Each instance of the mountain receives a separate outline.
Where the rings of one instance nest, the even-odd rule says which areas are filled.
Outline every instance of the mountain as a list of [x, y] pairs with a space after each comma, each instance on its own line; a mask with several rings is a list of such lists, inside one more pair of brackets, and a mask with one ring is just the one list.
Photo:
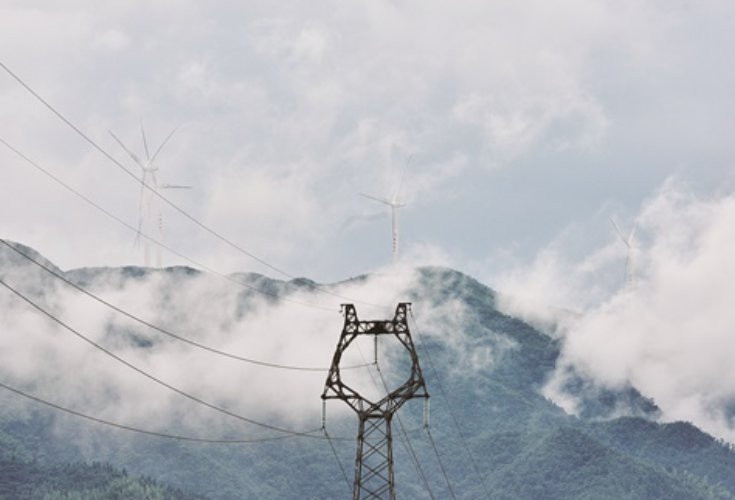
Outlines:
[[[661, 423], [658, 407], [633, 387], [611, 390], [577, 373], [564, 388], [580, 401], [578, 415], [569, 415], [541, 393], [559, 360], [563, 340], [499, 310], [497, 293], [469, 276], [450, 269], [429, 267], [388, 275], [363, 276], [324, 286], [304, 279], [283, 281], [245, 272], [221, 278], [189, 268], [89, 268], [63, 272], [29, 248], [16, 244], [0, 244], [0, 279], [14, 290], [0, 288], [0, 384], [0, 439], [6, 460], [25, 470], [29, 489], [37, 478], [55, 478], [77, 469], [80, 485], [91, 475], [108, 486], [139, 476], [163, 489], [173, 488], [214, 499], [337, 499], [351, 496], [357, 418], [337, 402], [327, 404], [326, 427], [330, 440], [321, 429], [321, 394], [326, 374], [304, 369], [329, 365], [343, 324], [338, 304], [353, 301], [360, 317], [391, 319], [393, 312], [378, 305], [411, 302], [411, 329], [430, 396], [429, 430], [424, 428], [424, 408], [420, 401], [408, 401], [393, 424], [397, 497], [525, 500], [650, 499], [722, 500], [735, 498], [735, 451], [687, 422]], [[372, 347], [368, 342], [354, 358], [370, 366], [342, 371], [367, 389], [381, 376], [388, 385], [400, 380], [406, 366], [400, 350], [379, 347], [380, 373], [371, 365]], [[298, 437], [281, 431], [307, 429]], [[36, 494], [22, 498], [60, 498]], [[35, 309], [19, 293], [39, 305]]]
[[172, 500], [206, 500], [204, 496], [190, 494], [178, 489], [161, 485], [149, 478], [135, 478], [128, 476], [127, 472], [117, 470], [108, 464], [83, 464], [45, 465], [35, 461], [24, 461], [12, 456], [1, 456], [0, 461], [0, 499], [89, 500], [108, 500], [114, 498], [123, 498], [127, 500], [144, 500], [149, 499]]

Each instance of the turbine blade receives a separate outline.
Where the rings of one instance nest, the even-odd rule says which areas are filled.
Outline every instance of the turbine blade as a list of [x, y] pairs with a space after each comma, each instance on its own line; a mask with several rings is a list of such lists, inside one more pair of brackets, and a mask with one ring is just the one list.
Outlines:
[[412, 155], [410, 155], [404, 167], [396, 189], [394, 192], [391, 202], [392, 205], [399, 205], [398, 198], [404, 177], [412, 158]]
[[617, 233], [622, 240], [626, 245], [626, 246], [630, 246], [628, 239], [622, 233], [612, 217], [610, 217], [610, 220]]
[[120, 139], [115, 136], [112, 132], [108, 130], [110, 134], [114, 139], [129, 155], [141, 168], [146, 169], [145, 165], [141, 162], [137, 155], [136, 155], [124, 145]]
[[180, 185], [164, 184], [160, 186], [158, 186], [162, 189], [193, 189], [193, 186], [185, 185]]
[[384, 204], [391, 206], [393, 206], [393, 203], [389, 200], [387, 200], [371, 196], [363, 193], [358, 193], [361, 195], [365, 197]]
[[392, 212], [393, 246], [393, 257], [394, 265], [396, 265], [398, 261], [399, 241], [398, 211], [398, 206], [392, 204]]
[[637, 227], [637, 221], [635, 221], [634, 225], [627, 240], [629, 245], [633, 245], [633, 241], [634, 237]]
[[152, 164], [157, 156], [166, 144], [178, 129], [179, 127], [180, 126], [176, 126], [166, 138], [156, 151], [149, 161], [149, 165]]
[[144, 149], [149, 165], [151, 161], [151, 159], [147, 141], [142, 121], [142, 118], [140, 121], [140, 126]]

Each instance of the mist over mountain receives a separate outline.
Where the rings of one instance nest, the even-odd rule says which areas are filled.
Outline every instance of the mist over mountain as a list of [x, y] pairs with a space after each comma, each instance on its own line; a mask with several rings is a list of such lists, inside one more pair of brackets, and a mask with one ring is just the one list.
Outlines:
[[[658, 404], [632, 384], [605, 384], [565, 358], [564, 324], [571, 314], [562, 311], [535, 326], [502, 311], [507, 298], [468, 276], [447, 268], [425, 267], [357, 277], [335, 284], [318, 284], [305, 279], [282, 281], [251, 273], [218, 276], [183, 267], [151, 269], [137, 267], [60, 270], [33, 249], [3, 240], [0, 253], [0, 428], [2, 473], [21, 470], [27, 479], [75, 464], [107, 463], [111, 467], [210, 499], [261, 498], [344, 498], [350, 495], [358, 418], [336, 400], [326, 404], [327, 440], [323, 429], [321, 391], [343, 323], [339, 304], [354, 303], [361, 319], [391, 319], [398, 302], [411, 302], [410, 325], [431, 399], [429, 430], [425, 430], [424, 406], [411, 400], [400, 410], [394, 430], [397, 492], [400, 498], [587, 499], [735, 499], [735, 454], [731, 445], [686, 422], [668, 422]], [[405, 361], [395, 350], [366, 343], [342, 361], [353, 384], [377, 391], [376, 377], [384, 377], [388, 385], [399, 383]], [[572, 415], [548, 397], [552, 393], [575, 401]]]

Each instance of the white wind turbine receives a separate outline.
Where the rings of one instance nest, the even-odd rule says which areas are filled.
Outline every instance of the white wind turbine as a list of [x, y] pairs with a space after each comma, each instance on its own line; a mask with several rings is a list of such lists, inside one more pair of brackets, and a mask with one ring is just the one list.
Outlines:
[[633, 227], [627, 237], [625, 235], [619, 228], [611, 216], [610, 220], [617, 233], [625, 245], [627, 252], [625, 267], [625, 279], [628, 283], [629, 290], [631, 291], [635, 289], [635, 277], [634, 273], [635, 253], [637, 246], [636, 242], [634, 241], [634, 237], [637, 226], [637, 222], [634, 223]]
[[[144, 241], [144, 265], [149, 268], [151, 256], [151, 236], [155, 230], [157, 234], [156, 247], [156, 267], [161, 267], [161, 246], [163, 235], [163, 222], [158, 191], [162, 189], [190, 189], [191, 186], [165, 184], [159, 185], [156, 176], [157, 167], [153, 163], [160, 152], [179, 127], [174, 128], [157, 149], [151, 157], [144, 129], [141, 123], [141, 132], [146, 158], [145, 163], [126, 146], [110, 130], [109, 133], [115, 140], [142, 169], [141, 188], [139, 207], [138, 233], [136, 237], [136, 245], [142, 233]], [[157, 231], [153, 228], [157, 218]]]
[[393, 196], [389, 199], [378, 198], [360, 192], [362, 196], [387, 205], [391, 207], [392, 221], [393, 247], [393, 262], [394, 266], [397, 265], [399, 256], [399, 236], [398, 213], [399, 209], [405, 206], [405, 204], [399, 200], [399, 194], [405, 171], [411, 161], [411, 157], [409, 157], [397, 187], [394, 192]]

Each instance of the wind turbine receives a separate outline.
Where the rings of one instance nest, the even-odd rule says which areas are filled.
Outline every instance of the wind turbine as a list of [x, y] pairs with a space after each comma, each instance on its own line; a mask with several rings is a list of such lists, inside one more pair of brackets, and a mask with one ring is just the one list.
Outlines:
[[398, 213], [399, 209], [405, 206], [405, 204], [399, 200], [399, 193], [405, 172], [411, 160], [410, 156], [405, 166], [398, 185], [390, 199], [385, 199], [372, 196], [363, 193], [359, 193], [363, 196], [372, 200], [382, 203], [391, 207], [392, 221], [393, 247], [393, 262], [394, 266], [398, 264], [399, 244], [399, 236]]
[[610, 220], [617, 233], [625, 245], [627, 250], [627, 253], [625, 267], [625, 278], [628, 282], [629, 291], [633, 291], [635, 287], [634, 278], [634, 255], [637, 245], [634, 239], [635, 232], [637, 227], [637, 221], [634, 225], [627, 237], [625, 235], [619, 228], [611, 216]]
[[142, 169], [139, 208], [138, 233], [136, 237], [136, 245], [142, 233], [144, 239], [144, 265], [150, 268], [151, 252], [151, 236], [154, 232], [154, 222], [157, 218], [157, 240], [153, 241], [156, 245], [156, 267], [161, 267], [161, 244], [163, 236], [163, 220], [159, 200], [159, 190], [166, 189], [190, 189], [192, 186], [165, 184], [159, 185], [156, 176], [158, 169], [154, 164], [155, 159], [179, 127], [174, 128], [151, 157], [144, 129], [141, 122], [141, 133], [146, 159], [145, 163], [134, 153], [117, 137], [110, 130], [109, 133], [115, 140]]

